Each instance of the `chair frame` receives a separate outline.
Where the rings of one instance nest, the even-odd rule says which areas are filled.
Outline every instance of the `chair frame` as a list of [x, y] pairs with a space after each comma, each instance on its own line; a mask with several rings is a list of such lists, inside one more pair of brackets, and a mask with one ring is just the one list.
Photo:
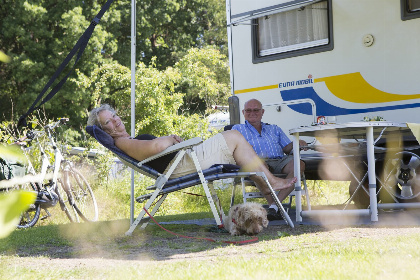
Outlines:
[[[248, 178], [242, 177], [240, 181], [240, 183], [242, 191], [243, 203], [247, 203], [248, 199], [260, 198], [264, 198], [264, 196], [261, 192], [257, 191], [246, 191], [246, 186], [251, 186], [256, 188], [256, 187], [255, 183]], [[307, 204], [308, 210], [311, 210], [311, 207], [309, 193], [304, 175], [302, 175], [302, 179], [304, 187], [303, 193], [302, 193], [305, 197]], [[288, 196], [288, 202], [282, 204], [286, 209], [287, 213], [289, 213], [290, 208], [291, 208], [293, 196], [295, 196], [295, 190], [293, 190]], [[232, 191], [231, 202], [231, 206], [233, 206], [235, 198], [236, 188], [238, 184], [234, 184], [233, 190]], [[273, 174], [278, 177], [283, 178], [287, 175], [284, 174]], [[276, 191], [277, 195], [278, 191]]]
[[[224, 170], [224, 165], [219, 165], [203, 170], [200, 165], [196, 154], [192, 148], [200, 144], [204, 141], [198, 137], [184, 141], [167, 148], [165, 150], [142, 161], [138, 161], [132, 158], [119, 149], [108, 139], [105, 140], [101, 137], [111, 137], [96, 126], [87, 126], [86, 131], [105, 147], [114, 153], [121, 161], [125, 165], [142, 174], [155, 179], [154, 185], [146, 189], [154, 189], [153, 192], [142, 196], [136, 199], [137, 203], [147, 200], [143, 208], [135, 220], [131, 223], [126, 235], [131, 235], [135, 228], [141, 224], [140, 228], [144, 229], [150, 220], [146, 211], [153, 217], [169, 193], [200, 184], [203, 186], [207, 199], [217, 225], [223, 228], [223, 220], [225, 216], [219, 200], [212, 183], [212, 181], [229, 178], [242, 178], [252, 176], [259, 176], [264, 179], [269, 188], [275, 202], [279, 208], [280, 212], [287, 224], [294, 228], [294, 225], [286, 211], [284, 209], [275, 192], [272, 188], [264, 172], [238, 172], [239, 168], [235, 171]], [[185, 155], [190, 156], [194, 163], [196, 172], [177, 178], [170, 179], [170, 177], [181, 160]], [[166, 173], [160, 173], [146, 165], [150, 161], [174, 152], [178, 152], [177, 153]], [[153, 206], [152, 211], [148, 210]], [[159, 194], [162, 197], [158, 198]]]

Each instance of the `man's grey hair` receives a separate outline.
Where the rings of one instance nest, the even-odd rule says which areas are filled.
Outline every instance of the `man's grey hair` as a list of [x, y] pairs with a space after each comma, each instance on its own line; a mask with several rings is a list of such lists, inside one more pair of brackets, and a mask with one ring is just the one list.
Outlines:
[[98, 114], [101, 112], [107, 110], [115, 114], [116, 112], [110, 105], [106, 104], [102, 104], [100, 107], [94, 108], [94, 109], [90, 111], [87, 123], [87, 126], [90, 126], [95, 125], [101, 128], [102, 130], [102, 126], [100, 122], [99, 123]]

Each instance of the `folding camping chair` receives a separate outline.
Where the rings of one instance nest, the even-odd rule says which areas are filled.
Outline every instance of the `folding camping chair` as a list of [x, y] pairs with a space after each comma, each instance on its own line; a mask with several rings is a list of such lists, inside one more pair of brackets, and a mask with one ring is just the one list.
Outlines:
[[[255, 189], [257, 188], [254, 182], [248, 178], [244, 177], [240, 177], [240, 181], [235, 181], [232, 191], [231, 202], [232, 207], [235, 203], [235, 197], [237, 184], [241, 186], [242, 192], [243, 202], [246, 203], [250, 199], [260, 198], [264, 198], [264, 196], [261, 192], [257, 190], [250, 190], [246, 187], [251, 187]], [[311, 210], [311, 206], [310, 201], [309, 194], [304, 174], [302, 174], [302, 180], [304, 187], [301, 191], [305, 198], [307, 205], [308, 210]], [[291, 209], [293, 198], [295, 195], [295, 190], [293, 190], [288, 196], [282, 204], [284, 208], [286, 208], [288, 214], [290, 209]], [[281, 178], [285, 178], [286, 174], [273, 174], [276, 176]], [[278, 193], [278, 191], [275, 192]]]
[[[149, 177], [155, 179], [155, 184], [147, 189], [155, 191], [148, 194], [143, 195], [136, 199], [137, 203], [146, 201], [145, 205], [136, 219], [131, 225], [125, 235], [131, 235], [135, 228], [139, 225], [144, 229], [150, 220], [146, 212], [153, 216], [157, 211], [169, 193], [177, 191], [201, 184], [203, 187], [212, 212], [216, 222], [219, 227], [223, 227], [223, 223], [224, 213], [216, 193], [212, 185], [212, 181], [229, 178], [239, 178], [248, 177], [253, 175], [262, 177], [268, 185], [274, 199], [285, 221], [292, 227], [295, 226], [281, 204], [263, 172], [239, 172], [239, 167], [230, 165], [215, 165], [202, 171], [195, 152], [191, 148], [203, 142], [200, 138], [194, 138], [169, 147], [164, 151], [148, 158], [142, 161], [138, 161], [127, 155], [116, 146], [112, 137], [97, 126], [87, 126], [86, 131], [105, 147], [114, 153], [120, 159], [122, 163], [130, 167], [134, 170]], [[192, 173], [178, 178], [170, 179], [171, 175], [182, 158], [186, 154], [191, 157], [195, 165], [197, 172]], [[178, 152], [171, 165], [165, 174], [161, 174], [147, 165], [147, 162], [176, 151]], [[148, 210], [153, 206], [152, 211]]]

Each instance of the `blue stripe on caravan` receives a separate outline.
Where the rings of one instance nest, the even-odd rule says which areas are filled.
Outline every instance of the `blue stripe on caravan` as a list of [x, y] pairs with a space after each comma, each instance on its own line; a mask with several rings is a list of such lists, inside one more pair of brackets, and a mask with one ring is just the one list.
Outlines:
[[[378, 107], [365, 108], [361, 109], [352, 109], [339, 107], [331, 104], [322, 99], [316, 92], [313, 87], [305, 87], [307, 88], [302, 88], [286, 90], [281, 90], [280, 94], [281, 94], [283, 100], [286, 101], [296, 100], [306, 98], [312, 99], [316, 105], [316, 115], [330, 116], [347, 115], [363, 113], [371, 112], [386, 111], [401, 109], [413, 108], [420, 107], [420, 103], [414, 103], [398, 105], [394, 105]], [[290, 108], [295, 111], [307, 115], [312, 115], [311, 106], [308, 104], [298, 104], [296, 105], [289, 105]]]

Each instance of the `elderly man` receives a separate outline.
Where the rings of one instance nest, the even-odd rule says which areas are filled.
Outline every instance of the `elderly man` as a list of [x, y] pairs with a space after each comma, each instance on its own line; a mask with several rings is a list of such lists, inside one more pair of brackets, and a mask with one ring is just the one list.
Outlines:
[[[270, 171], [274, 174], [286, 174], [286, 178], [292, 178], [294, 175], [294, 167], [293, 156], [288, 154], [293, 150], [293, 144], [281, 128], [276, 125], [268, 124], [261, 121], [264, 114], [264, 110], [260, 101], [256, 99], [251, 99], [246, 102], [242, 111], [245, 119], [245, 123], [235, 125], [231, 128], [240, 132], [251, 145], [260, 158], [264, 160]], [[278, 208], [275, 204], [273, 199], [266, 197], [269, 204], [268, 215], [269, 220], [281, 219], [281, 216], [278, 212]], [[278, 197], [281, 202], [292, 192], [294, 187], [292, 186], [288, 188], [280, 190]], [[305, 166], [304, 162], [300, 161], [300, 171], [303, 173]], [[300, 139], [300, 145], [305, 146], [308, 144], [304, 141]]]

